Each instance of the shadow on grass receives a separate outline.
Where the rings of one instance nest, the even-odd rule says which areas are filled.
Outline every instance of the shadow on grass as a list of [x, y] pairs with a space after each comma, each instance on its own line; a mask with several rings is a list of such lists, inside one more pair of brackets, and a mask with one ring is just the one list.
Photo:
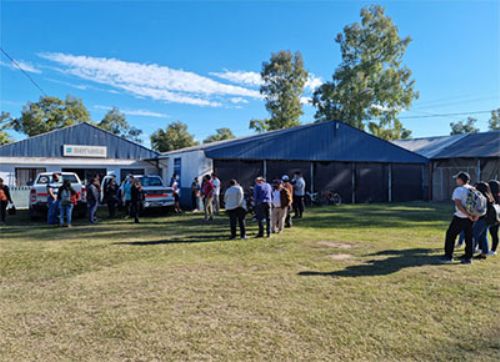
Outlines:
[[344, 277], [352, 277], [379, 276], [391, 274], [399, 271], [404, 268], [417, 267], [427, 265], [440, 265], [439, 256], [431, 254], [441, 249], [416, 248], [411, 249], [397, 250], [388, 250], [367, 255], [370, 256], [390, 256], [387, 258], [370, 260], [365, 263], [356, 265], [349, 266], [342, 270], [338, 271], [329, 272], [307, 271], [299, 272], [298, 275], [303, 276], [321, 276]]
[[199, 236], [188, 236], [180, 238], [176, 237], [172, 238], [166, 238], [157, 240], [137, 241], [131, 241], [115, 242], [111, 245], [118, 245], [141, 246], [148, 246], [157, 245], [174, 244], [197, 243], [203, 243], [212, 242], [223, 241], [228, 238], [220, 237], [215, 237], [211, 235], [203, 235]]

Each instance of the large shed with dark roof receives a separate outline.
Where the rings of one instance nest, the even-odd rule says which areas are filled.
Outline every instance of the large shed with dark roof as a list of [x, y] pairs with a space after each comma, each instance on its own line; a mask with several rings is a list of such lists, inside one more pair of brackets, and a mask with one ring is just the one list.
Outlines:
[[[180, 175], [185, 197], [190, 194], [189, 188], [194, 177], [198, 177], [213, 171], [219, 176], [225, 186], [230, 179], [235, 178], [246, 188], [252, 185], [255, 177], [262, 175], [269, 180], [299, 171], [305, 176], [308, 192], [334, 191], [339, 193], [345, 203], [353, 203], [421, 200], [426, 198], [426, 170], [427, 158], [340, 122], [332, 122], [313, 123], [288, 129], [263, 133], [257, 135], [192, 147], [161, 154], [159, 158], [168, 160], [168, 169]], [[190, 198], [183, 197], [184, 203], [190, 203]]]

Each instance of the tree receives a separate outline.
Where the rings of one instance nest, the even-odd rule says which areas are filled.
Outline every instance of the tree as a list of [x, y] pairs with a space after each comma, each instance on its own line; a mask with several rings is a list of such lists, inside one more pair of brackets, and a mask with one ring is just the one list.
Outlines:
[[208, 136], [203, 142], [205, 144], [213, 142], [221, 141], [226, 140], [233, 139], [236, 137], [235, 136], [229, 128], [220, 128], [216, 130], [216, 134]]
[[466, 121], [464, 121], [454, 122], [450, 123], [451, 130], [450, 135], [464, 134], [473, 133], [477, 133], [479, 132], [479, 128], [475, 127], [475, 123], [477, 122], [477, 119], [473, 117], [468, 117]]
[[97, 125], [100, 128], [110, 132], [116, 135], [130, 140], [139, 143], [143, 143], [140, 137], [142, 133], [140, 129], [130, 126], [126, 119], [125, 115], [118, 108], [114, 107], [108, 111], [104, 117]]
[[[4, 145], [12, 142], [12, 140], [8, 134], [2, 129], [4, 127], [0, 128], [0, 145]], [[10, 118], [10, 114], [6, 112], [1, 112], [0, 117], [0, 124], [1, 124], [5, 121], [9, 120]]]
[[386, 139], [397, 139], [409, 134], [397, 117], [400, 111], [409, 107], [418, 94], [414, 89], [415, 81], [411, 79], [411, 70], [402, 64], [403, 57], [411, 40], [409, 37], [401, 38], [396, 27], [391, 19], [385, 15], [383, 7], [379, 6], [370, 6], [361, 10], [361, 23], [355, 23], [347, 26], [336, 36], [336, 42], [340, 45], [342, 61], [332, 76], [332, 80], [320, 86], [314, 93], [312, 103], [317, 108], [315, 116], [317, 121], [340, 120], [364, 131], [367, 126], [369, 130]]
[[88, 111], [81, 100], [68, 95], [64, 101], [56, 97], [45, 96], [40, 98], [38, 102], [28, 102], [23, 108], [20, 118], [10, 118], [4, 124], [4, 128], [10, 128], [14, 130], [25, 134], [30, 137], [56, 129], [72, 125], [77, 123], [90, 121], [90, 116]]
[[171, 123], [165, 129], [159, 129], [151, 135], [151, 145], [153, 149], [159, 152], [166, 152], [182, 148], [187, 147], [193, 146], [198, 144], [195, 140], [193, 136], [188, 132], [188, 126], [184, 123], [180, 121], [176, 121]]
[[489, 130], [493, 131], [500, 130], [500, 108], [497, 109], [492, 111], [491, 113], [491, 117], [489, 121]]
[[263, 82], [259, 92], [265, 97], [267, 111], [270, 113], [270, 118], [262, 120], [250, 120], [250, 128], [259, 132], [281, 129], [296, 126], [300, 124], [300, 118], [303, 113], [300, 97], [303, 93], [308, 74], [304, 68], [304, 64], [302, 56], [299, 51], [293, 54], [289, 51], [281, 51], [277, 53], [273, 53], [269, 62], [264, 62], [262, 67], [261, 74]]

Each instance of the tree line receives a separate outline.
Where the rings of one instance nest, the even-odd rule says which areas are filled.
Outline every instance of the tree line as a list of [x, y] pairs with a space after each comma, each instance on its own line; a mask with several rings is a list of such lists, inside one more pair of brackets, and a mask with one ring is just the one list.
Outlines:
[[[316, 122], [338, 120], [387, 140], [410, 138], [411, 130], [405, 128], [398, 115], [411, 107], [412, 102], [419, 97], [411, 71], [403, 62], [403, 58], [411, 41], [411, 37], [401, 37], [397, 27], [385, 13], [383, 7], [374, 5], [361, 9], [361, 21], [346, 26], [334, 39], [341, 49], [341, 61], [333, 73], [331, 79], [314, 90], [310, 102], [316, 109], [314, 117]], [[301, 124], [300, 118], [303, 114], [303, 103], [305, 87], [309, 76], [301, 53], [282, 50], [272, 54], [269, 61], [263, 62], [260, 74], [262, 81], [260, 92], [265, 101], [265, 107], [269, 114], [266, 119], [251, 119], [248, 126], [257, 132], [262, 132], [293, 127]], [[111, 108], [100, 122], [91, 121], [89, 113], [80, 99], [69, 96], [64, 100], [54, 97], [42, 97], [37, 103], [28, 102], [19, 118], [14, 118], [3, 112], [0, 119], [0, 145], [11, 141], [4, 129], [11, 129], [31, 136], [80, 122], [88, 122], [114, 134], [140, 143], [142, 131], [130, 125], [125, 116], [118, 108]], [[166, 152], [199, 144], [184, 122], [176, 121], [153, 133], [150, 137], [152, 148], [160, 152]], [[469, 117], [466, 121], [450, 123], [451, 134], [471, 133], [480, 131], [475, 126], [476, 118]], [[230, 128], [221, 128], [202, 142], [207, 143], [235, 138]], [[489, 123], [490, 130], [500, 130], [500, 108], [493, 111]]]

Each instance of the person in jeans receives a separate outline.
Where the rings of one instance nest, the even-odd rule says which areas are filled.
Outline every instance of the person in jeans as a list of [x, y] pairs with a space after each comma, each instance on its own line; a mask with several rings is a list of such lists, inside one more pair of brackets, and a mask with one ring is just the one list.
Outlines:
[[116, 214], [116, 207], [118, 203], [118, 186], [117, 186], [115, 178], [112, 178], [109, 182], [105, 187], [104, 194], [104, 199], [108, 207], [108, 214], [109, 218], [114, 218]]
[[140, 181], [135, 179], [134, 183], [131, 188], [131, 215], [134, 219], [134, 223], [139, 223], [139, 214], [142, 207], [142, 203], [144, 199], [144, 195], [142, 186]]
[[305, 206], [304, 205], [304, 201], [306, 188], [306, 184], [305, 180], [300, 172], [295, 172], [292, 182], [294, 189], [293, 201], [294, 215], [295, 218], [302, 218]]
[[191, 185], [191, 189], [192, 205], [193, 212], [201, 211], [202, 210], [201, 189], [201, 185], [198, 177], [195, 177]]
[[0, 177], [0, 222], [5, 225], [7, 212], [6, 210], [9, 203], [13, 204], [11, 197], [10, 191], [8, 186], [4, 184], [4, 180]]
[[125, 218], [126, 218], [130, 217], [131, 213], [131, 192], [132, 184], [133, 186], [135, 180], [133, 175], [128, 175], [124, 183], [122, 184], [121, 189], [122, 199], [122, 203], [125, 207]]
[[177, 213], [182, 213], [182, 210], [180, 206], [180, 193], [179, 176], [175, 173], [174, 173], [171, 179], [169, 187], [170, 186], [171, 187], [173, 191], [174, 201], [174, 212]]
[[57, 197], [57, 185], [60, 181], [60, 175], [56, 173], [52, 173], [52, 178], [47, 185], [47, 203], [48, 207], [47, 220], [48, 225], [58, 225], [58, 219], [57, 215], [59, 208], [59, 203]]
[[[476, 220], [473, 226], [473, 237], [475, 245], [478, 245], [480, 250], [481, 250], [481, 254], [476, 257], [478, 259], [486, 259], [489, 253], [488, 248], [487, 235], [489, 226], [487, 218], [487, 213]], [[474, 186], [477, 190], [483, 194], [487, 201], [487, 206], [488, 210], [492, 208], [494, 203], [494, 200], [489, 184], [485, 182], [481, 182]]]
[[441, 261], [445, 263], [451, 263], [453, 260], [453, 254], [456, 238], [463, 230], [465, 237], [465, 254], [462, 260], [462, 264], [469, 264], [472, 262], [473, 250], [473, 223], [478, 218], [470, 214], [469, 214], [465, 208], [466, 201], [471, 188], [469, 184], [470, 180], [470, 175], [466, 172], [460, 172], [455, 177], [457, 187], [455, 189], [452, 195], [452, 199], [455, 205], [455, 213], [446, 233], [445, 244], [445, 254]]
[[220, 202], [221, 182], [220, 180], [215, 173], [211, 173], [211, 179], [214, 186], [214, 194], [213, 201], [214, 211], [216, 215], [218, 215], [220, 211]]
[[267, 238], [271, 237], [271, 224], [270, 220], [271, 214], [272, 192], [272, 188], [266, 181], [263, 177], [256, 177], [255, 184], [253, 192], [253, 196], [255, 208], [255, 216], [258, 223], [259, 228], [259, 232], [256, 236], [257, 238], [264, 237], [264, 224]]
[[99, 188], [98, 179], [93, 177], [87, 187], [87, 202], [89, 222], [91, 224], [96, 224], [96, 212], [98, 207], [98, 203], [100, 196]]
[[[288, 175], [284, 175], [282, 176], [283, 186], [286, 190], [287, 189], [291, 197], [293, 198], [294, 193], [294, 189], [292, 184], [291, 183]], [[290, 205], [287, 209], [285, 220], [285, 228], [291, 228], [292, 226], [292, 216], [291, 218], [292, 205]]]
[[[490, 226], [489, 231], [492, 241], [492, 246], [489, 255], [492, 256], [496, 255], [496, 252], [499, 241], [499, 235], [498, 237], [499, 227], [499, 223]], [[492, 180], [488, 182], [490, 189], [496, 205], [500, 205], [500, 182], [496, 180]]]
[[237, 181], [233, 179], [229, 183], [230, 187], [226, 191], [224, 195], [225, 208], [230, 220], [230, 227], [231, 235], [230, 239], [235, 239], [237, 232], [237, 223], [239, 226], [241, 239], [246, 239], [246, 231], [245, 222], [246, 208], [245, 201], [244, 192], [242, 188]]
[[204, 217], [205, 221], [213, 221], [214, 215], [213, 208], [213, 204], [214, 190], [215, 188], [211, 180], [211, 176], [207, 174], [204, 178], [204, 181], [202, 185], [202, 192], [204, 203], [204, 209], [205, 215]]
[[73, 199], [77, 192], [72, 188], [70, 180], [64, 180], [62, 185], [58, 191], [57, 197], [59, 204], [59, 225], [61, 226], [72, 227], [72, 213], [74, 205], [73, 203]]
[[275, 180], [273, 184], [272, 201], [272, 213], [271, 220], [272, 224], [271, 231], [274, 233], [281, 233], [283, 230], [287, 211], [292, 202], [292, 198], [287, 189], [283, 187], [281, 180]]

